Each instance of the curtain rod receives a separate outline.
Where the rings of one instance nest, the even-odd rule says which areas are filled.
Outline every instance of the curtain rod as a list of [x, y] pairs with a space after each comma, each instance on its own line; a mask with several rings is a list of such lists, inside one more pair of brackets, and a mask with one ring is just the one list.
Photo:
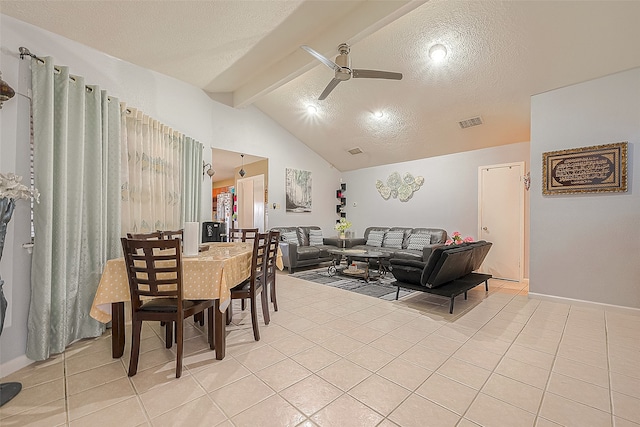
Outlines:
[[25, 47], [19, 47], [20, 59], [24, 59], [25, 56], [28, 56], [37, 60], [44, 64], [45, 62], [44, 60], [31, 53], [29, 49]]
[[[45, 64], [45, 60], [39, 57], [32, 53], [31, 53], [29, 49], [25, 47], [19, 47], [20, 59], [22, 60], [27, 56], [37, 60], [43, 64]], [[90, 87], [85, 85], [86, 90], [90, 92], [94, 89]], [[74, 83], [76, 80], [74, 77], [70, 75], [69, 77]], [[60, 72], [59, 68], [54, 67], [54, 71]], [[108, 96], [109, 100], [110, 102], [110, 96], [109, 98]]]

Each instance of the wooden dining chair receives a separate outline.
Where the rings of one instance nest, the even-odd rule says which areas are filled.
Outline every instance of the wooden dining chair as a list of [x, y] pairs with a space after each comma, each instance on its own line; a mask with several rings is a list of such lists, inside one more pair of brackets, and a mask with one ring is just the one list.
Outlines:
[[248, 238], [249, 240], [253, 239], [258, 232], [258, 228], [231, 228], [227, 237], [229, 242], [246, 242]]
[[228, 242], [245, 242], [249, 239], [253, 239], [254, 236], [258, 234], [258, 228], [246, 228], [242, 229], [236, 228], [230, 228], [228, 236]]
[[[260, 341], [257, 313], [257, 299], [260, 295], [265, 325], [270, 323], [268, 302], [264, 284], [266, 281], [265, 259], [267, 255], [268, 243], [268, 233], [256, 233], [253, 239], [253, 247], [251, 271], [250, 277], [242, 283], [236, 286], [230, 290], [232, 303], [233, 299], [250, 300], [251, 317], [254, 336], [255, 341]], [[227, 324], [229, 324], [233, 315], [232, 310], [232, 305], [231, 303], [227, 309]], [[252, 240], [247, 237], [247, 241]]]
[[176, 238], [183, 239], [184, 230], [182, 229], [178, 229], [180, 230], [157, 230], [162, 234], [162, 238], [167, 239], [174, 239]]
[[[250, 241], [257, 235], [259, 230], [256, 228], [230, 228], [228, 235], [228, 242], [246, 242], [248, 238]], [[241, 310], [245, 311], [246, 305], [244, 298], [241, 302]], [[228, 317], [227, 325], [230, 323], [230, 317]]]
[[[144, 233], [127, 233], [127, 239], [146, 240], [159, 240], [166, 239], [161, 230], [158, 230], [154, 232]], [[173, 340], [172, 337], [172, 330], [171, 323], [168, 324], [162, 320], [160, 324], [162, 326], [166, 326], [165, 336], [166, 348], [171, 348]], [[195, 316], [193, 320], [201, 324], [199, 325], [204, 325], [204, 316]]]
[[127, 239], [146, 240], [159, 240], [163, 239], [162, 232], [158, 231], [154, 232], [144, 233], [127, 233]]
[[[171, 325], [175, 323], [176, 347], [176, 378], [180, 378], [182, 371], [183, 347], [183, 320], [197, 313], [207, 310], [208, 318], [208, 339], [210, 348], [214, 349], [214, 300], [195, 301], [183, 299], [182, 272], [182, 257], [179, 239], [167, 240], [142, 240], [121, 238], [129, 283], [131, 302], [132, 338], [131, 353], [128, 376], [136, 375], [140, 350], [141, 330], [143, 321], [159, 321], [167, 323], [167, 331], [171, 331]], [[168, 335], [167, 346], [173, 341]]]
[[276, 264], [278, 252], [278, 246], [280, 238], [280, 231], [270, 231], [268, 237], [268, 242], [267, 255], [265, 259], [266, 280], [265, 284], [265, 288], [269, 290], [270, 295], [270, 299], [274, 307], [274, 311], [278, 311], [276, 292], [276, 272], [277, 268]]

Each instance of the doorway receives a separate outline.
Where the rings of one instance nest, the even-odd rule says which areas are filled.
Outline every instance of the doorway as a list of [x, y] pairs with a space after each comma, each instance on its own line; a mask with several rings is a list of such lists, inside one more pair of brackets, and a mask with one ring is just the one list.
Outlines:
[[[264, 204], [267, 196], [268, 186], [268, 158], [242, 153], [212, 148], [212, 155], [211, 166], [214, 171], [211, 181], [212, 189], [212, 217], [214, 221], [224, 222], [227, 230], [234, 227], [239, 228], [241, 223], [249, 222], [250, 228], [254, 228], [252, 219], [255, 214], [262, 219], [260, 230], [267, 229], [267, 214]], [[245, 206], [241, 205], [240, 194], [241, 181], [262, 175], [262, 192], [264, 200], [259, 213], [255, 213], [253, 202], [249, 203]], [[255, 193], [260, 191], [254, 189], [253, 183], [249, 188], [248, 184], [243, 190]], [[258, 195], [254, 194], [248, 199], [252, 201]], [[242, 168], [242, 174], [239, 173]]]
[[265, 201], [264, 196], [265, 192], [264, 175], [259, 175], [237, 180], [238, 216], [238, 228], [257, 228], [262, 234], [265, 230]]
[[479, 181], [478, 233], [479, 239], [491, 242], [493, 245], [481, 267], [480, 271], [501, 279], [519, 281], [523, 280], [524, 252], [524, 189], [522, 182], [524, 171], [524, 162], [511, 163], [479, 167]]

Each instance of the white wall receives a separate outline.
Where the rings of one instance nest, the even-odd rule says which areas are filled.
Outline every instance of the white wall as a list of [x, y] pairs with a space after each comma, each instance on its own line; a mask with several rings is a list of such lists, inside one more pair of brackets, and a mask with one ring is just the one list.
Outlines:
[[[640, 158], [640, 68], [537, 95], [532, 98], [531, 165], [533, 178], [531, 188], [531, 256], [530, 293], [629, 307], [640, 308], [640, 174], [635, 176], [634, 169]], [[619, 193], [542, 196], [541, 176], [543, 152], [629, 141], [628, 170], [628, 192]]]
[[[228, 149], [269, 158], [269, 203], [280, 202], [281, 210], [269, 209], [269, 225], [320, 225], [329, 233], [333, 223], [335, 187], [339, 181], [339, 173], [294, 137], [254, 107], [236, 110], [214, 102], [200, 89], [166, 76], [136, 66], [7, 16], [0, 14], [0, 69], [5, 80], [21, 93], [26, 94], [30, 80], [28, 61], [19, 59], [18, 48], [23, 45], [40, 57], [52, 56], [56, 64], [69, 66], [72, 74], [83, 75], [88, 84], [98, 84], [112, 95], [168, 125], [202, 142], [206, 148], [203, 154], [205, 161], [211, 162], [211, 147]], [[28, 363], [24, 356], [27, 332], [26, 327], [30, 294], [29, 259], [20, 245], [29, 240], [28, 206], [21, 203], [10, 224], [0, 269], [10, 304], [10, 324], [0, 337], [0, 378]], [[29, 105], [25, 98], [17, 95], [0, 109], [0, 172], [14, 172], [28, 177], [29, 169], [24, 147], [28, 147], [28, 117]], [[313, 213], [292, 215], [284, 212], [284, 167], [290, 167], [312, 171], [313, 182]], [[211, 218], [211, 183], [206, 179], [203, 191], [202, 220]]]
[[[268, 227], [292, 225], [316, 225], [322, 227], [325, 235], [333, 235], [334, 217], [330, 214], [335, 211], [335, 189], [339, 182], [340, 173], [290, 133], [278, 125], [256, 108], [237, 110], [216, 102], [213, 106], [214, 119], [212, 143], [213, 147], [238, 152], [242, 152], [264, 157], [269, 159], [268, 202]], [[286, 213], [285, 208], [285, 168], [293, 168], [312, 171], [312, 213]], [[203, 207], [203, 214], [207, 219], [211, 219], [211, 193], [210, 189], [207, 197], [202, 197], [209, 204]], [[210, 157], [205, 161], [211, 161], [211, 150], [205, 150], [205, 156]], [[273, 203], [278, 203], [281, 207], [275, 211], [272, 207]]]
[[[478, 167], [497, 164], [524, 161], [528, 171], [529, 142], [508, 145], [370, 168], [344, 173], [344, 181], [347, 185], [347, 218], [353, 222], [353, 231], [360, 237], [368, 226], [398, 226], [443, 228], [450, 234], [454, 231], [477, 238], [478, 222]], [[398, 172], [402, 175], [407, 172], [425, 178], [425, 184], [406, 202], [391, 198], [385, 201], [379, 194], [375, 186], [377, 179], [386, 182], [391, 172]], [[525, 267], [524, 276], [528, 277], [527, 249], [525, 252]], [[525, 193], [525, 209], [528, 210], [528, 193]], [[525, 234], [525, 248], [528, 248], [528, 234]], [[527, 225], [528, 217], [524, 218]]]

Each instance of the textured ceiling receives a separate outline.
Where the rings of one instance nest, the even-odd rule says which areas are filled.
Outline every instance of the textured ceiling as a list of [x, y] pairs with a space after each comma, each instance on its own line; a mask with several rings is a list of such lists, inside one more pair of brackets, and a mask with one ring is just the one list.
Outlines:
[[[119, 58], [202, 87], [211, 97], [239, 107], [253, 103], [341, 171], [530, 140], [530, 95], [640, 66], [640, 2], [606, 2], [380, 1], [86, 1], [0, 1], [0, 12], [78, 41]], [[352, 67], [403, 72], [403, 81], [353, 79], [342, 83], [323, 101], [316, 100], [334, 73], [298, 47], [305, 43], [330, 58], [335, 57], [340, 42], [350, 42]], [[435, 43], [443, 43], [450, 53], [443, 63], [435, 64], [427, 56], [428, 49]], [[461, 130], [457, 121], [481, 115], [484, 125]], [[317, 106], [318, 114], [310, 117], [305, 110], [310, 103]], [[346, 150], [359, 146], [364, 153], [352, 156]], [[385, 113], [380, 120], [373, 117], [376, 110]]]

